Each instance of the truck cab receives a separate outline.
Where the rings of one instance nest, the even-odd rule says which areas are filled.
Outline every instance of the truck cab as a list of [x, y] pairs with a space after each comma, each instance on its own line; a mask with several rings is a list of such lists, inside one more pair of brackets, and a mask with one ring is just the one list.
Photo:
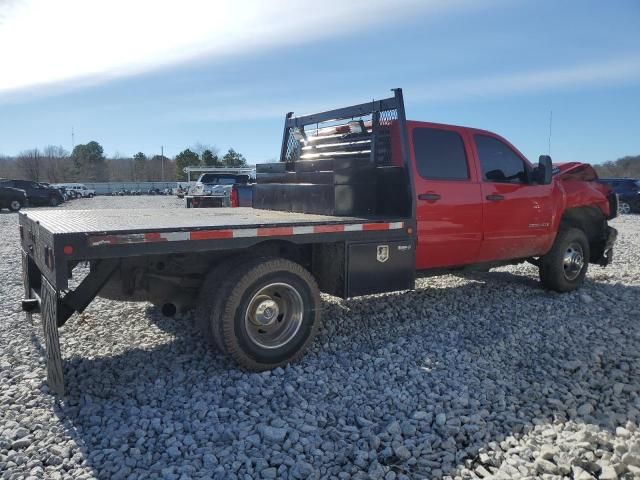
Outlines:
[[561, 223], [589, 224], [586, 234], [591, 243], [594, 260], [601, 261], [603, 256], [602, 239], [607, 235], [606, 220], [615, 217], [614, 195], [594, 181], [596, 177], [590, 166], [591, 180], [566, 178], [558, 171], [547, 184], [529, 160], [507, 140], [492, 132], [471, 128], [423, 122], [407, 121], [407, 127], [416, 200], [417, 244], [416, 265], [418, 269], [448, 268], [472, 264], [487, 264], [544, 256], [551, 248]]

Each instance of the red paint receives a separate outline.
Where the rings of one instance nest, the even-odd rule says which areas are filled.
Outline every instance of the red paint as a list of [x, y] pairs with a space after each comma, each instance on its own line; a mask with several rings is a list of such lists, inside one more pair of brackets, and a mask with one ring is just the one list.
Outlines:
[[207, 230], [205, 231], [194, 231], [190, 233], [189, 238], [191, 240], [203, 240], [222, 239], [233, 238], [233, 230]]
[[343, 232], [344, 230], [344, 225], [317, 225], [319, 226], [314, 226], [314, 233], [328, 233]]
[[389, 228], [389, 224], [387, 223], [368, 223], [363, 225], [363, 230], [368, 231], [377, 231], [388, 230]]
[[266, 236], [286, 236], [293, 235], [293, 227], [263, 227], [258, 229], [257, 234], [259, 237]]
[[[417, 246], [416, 253], [417, 269], [440, 268], [501, 260], [518, 259], [543, 255], [551, 248], [565, 210], [572, 207], [595, 206], [608, 216], [607, 188], [593, 181], [598, 177], [591, 166], [577, 162], [561, 165], [550, 185], [542, 185], [493, 182], [483, 180], [480, 163], [473, 136], [479, 134], [492, 137], [505, 143], [529, 168], [534, 168], [517, 149], [503, 138], [490, 132], [470, 128], [424, 122], [407, 121], [407, 125], [412, 173], [416, 194], [438, 194], [441, 198], [435, 201], [416, 199]], [[463, 139], [469, 171], [468, 180], [431, 180], [421, 177], [416, 167], [416, 160], [412, 142], [413, 130], [418, 127], [448, 130], [458, 133]], [[396, 125], [392, 125], [392, 164], [401, 165], [399, 130]], [[503, 201], [492, 201], [487, 199], [488, 195], [502, 195]]]
[[155, 232], [153, 233], [145, 233], [144, 236], [144, 241], [147, 242], [159, 242], [166, 241], [166, 238], [163, 238], [161, 233]]

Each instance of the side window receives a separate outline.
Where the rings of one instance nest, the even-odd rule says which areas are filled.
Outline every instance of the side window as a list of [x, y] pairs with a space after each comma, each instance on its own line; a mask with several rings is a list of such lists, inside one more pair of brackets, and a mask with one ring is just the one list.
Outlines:
[[507, 145], [496, 138], [484, 135], [475, 135], [474, 138], [482, 170], [483, 179], [492, 182], [517, 183], [526, 183], [528, 179], [528, 172], [525, 164], [521, 158]]
[[413, 143], [417, 169], [421, 177], [426, 179], [449, 180], [465, 180], [469, 179], [468, 165], [463, 141], [459, 134], [453, 131], [430, 128], [415, 128], [413, 132]]

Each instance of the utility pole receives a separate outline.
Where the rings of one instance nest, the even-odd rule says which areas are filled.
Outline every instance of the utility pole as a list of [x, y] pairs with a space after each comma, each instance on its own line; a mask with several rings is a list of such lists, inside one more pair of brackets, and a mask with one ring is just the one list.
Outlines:
[[164, 178], [164, 159], [163, 146], [161, 146], [161, 178], [164, 183], [165, 176]]
[[75, 147], [74, 134], [74, 127], [72, 126], [71, 134], [72, 146], [72, 152]]

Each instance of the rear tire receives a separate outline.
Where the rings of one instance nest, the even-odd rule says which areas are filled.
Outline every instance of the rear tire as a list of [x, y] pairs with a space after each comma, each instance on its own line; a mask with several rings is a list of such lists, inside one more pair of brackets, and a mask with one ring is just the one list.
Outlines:
[[196, 325], [209, 345], [217, 347], [220, 352], [225, 353], [224, 346], [221, 341], [221, 332], [213, 331], [213, 313], [219, 311], [220, 304], [226, 295], [222, 288], [226, 284], [225, 280], [249, 259], [245, 257], [235, 257], [221, 262], [212, 269], [207, 276], [200, 289], [195, 313]]
[[575, 228], [560, 229], [550, 251], [540, 259], [540, 280], [544, 287], [561, 293], [575, 290], [582, 285], [588, 268], [588, 263], [590, 256], [590, 249], [588, 239], [583, 231]]
[[49, 205], [53, 207], [55, 207], [59, 205], [60, 203], [59, 199], [57, 197], [53, 196], [49, 198]]
[[22, 208], [23, 204], [19, 199], [13, 199], [9, 204], [9, 210], [13, 212], [17, 212]]
[[216, 343], [244, 368], [254, 371], [272, 369], [297, 360], [313, 340], [317, 332], [320, 314], [320, 297], [317, 283], [309, 272], [297, 263], [279, 258], [252, 258], [236, 266], [219, 287], [210, 316], [210, 330], [217, 338]]

